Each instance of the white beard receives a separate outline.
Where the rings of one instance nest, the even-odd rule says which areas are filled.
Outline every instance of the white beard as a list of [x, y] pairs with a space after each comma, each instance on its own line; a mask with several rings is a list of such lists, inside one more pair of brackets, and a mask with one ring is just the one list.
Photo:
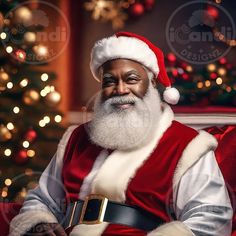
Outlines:
[[[92, 142], [104, 148], [109, 149], [127, 150], [139, 147], [147, 143], [152, 138], [155, 128], [158, 124], [162, 112], [161, 109], [161, 100], [158, 92], [150, 82], [148, 90], [143, 99], [141, 99], [135, 96], [120, 96], [114, 97], [102, 102], [101, 97], [101, 93], [95, 98], [94, 113], [94, 117], [87, 127], [89, 136]], [[121, 103], [125, 101], [134, 102], [134, 105], [127, 109], [119, 109], [114, 107], [114, 103]]]

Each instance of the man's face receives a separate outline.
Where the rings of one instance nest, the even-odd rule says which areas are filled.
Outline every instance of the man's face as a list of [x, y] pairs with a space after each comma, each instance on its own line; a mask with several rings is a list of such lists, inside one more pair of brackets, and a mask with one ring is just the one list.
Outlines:
[[[149, 83], [149, 79], [145, 70], [142, 65], [138, 63], [131, 60], [125, 59], [115, 59], [105, 63], [100, 70], [100, 76], [102, 83], [102, 100], [105, 101], [112, 97], [128, 95], [132, 97], [136, 96], [137, 97], [142, 99], [146, 93], [148, 89]], [[117, 104], [117, 108], [123, 109], [127, 109], [133, 105], [132, 103], [125, 103], [123, 104]]]

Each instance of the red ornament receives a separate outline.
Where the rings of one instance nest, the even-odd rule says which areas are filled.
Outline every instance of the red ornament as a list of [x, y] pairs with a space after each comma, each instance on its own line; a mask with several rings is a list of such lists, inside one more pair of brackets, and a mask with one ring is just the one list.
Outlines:
[[226, 66], [226, 68], [229, 69], [227, 70], [232, 69], [233, 65], [228, 63]]
[[143, 15], [144, 11], [144, 6], [140, 3], [136, 3], [134, 4], [130, 7], [130, 11], [131, 15], [135, 16], [139, 16]]
[[189, 79], [189, 75], [186, 73], [185, 72], [182, 76], [183, 80], [188, 80]]
[[175, 77], [179, 76], [178, 75], [178, 70], [177, 69], [173, 69], [172, 71], [172, 75]]
[[14, 159], [15, 163], [21, 165], [26, 163], [29, 159], [27, 155], [27, 151], [25, 150], [21, 150], [15, 155]]
[[167, 58], [170, 62], [175, 62], [176, 60], [176, 56], [172, 53], [168, 53]]
[[147, 10], [151, 10], [153, 8], [155, 1], [156, 0], [145, 0], [144, 3], [146, 11]]
[[218, 77], [217, 73], [214, 73], [214, 72], [210, 74], [210, 78], [212, 79], [216, 79]]
[[187, 63], [183, 62], [182, 61], [181, 66], [185, 71], [188, 65]]
[[222, 64], [226, 64], [227, 62], [226, 58], [224, 57], [223, 57], [219, 59], [219, 63]]
[[207, 12], [209, 16], [214, 17], [212, 18], [217, 19], [219, 17], [219, 13], [218, 9], [212, 6], [208, 6], [207, 8]]
[[26, 59], [26, 55], [25, 51], [21, 49], [17, 49], [14, 53], [14, 55], [19, 62], [24, 62]]
[[32, 129], [30, 129], [25, 133], [24, 137], [27, 141], [31, 142], [34, 141], [37, 136], [37, 135], [36, 131], [31, 128]]

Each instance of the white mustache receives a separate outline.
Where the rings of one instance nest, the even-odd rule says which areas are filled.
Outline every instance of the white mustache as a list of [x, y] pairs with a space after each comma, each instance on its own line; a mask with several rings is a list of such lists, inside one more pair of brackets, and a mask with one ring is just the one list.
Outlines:
[[139, 102], [140, 98], [128, 96], [126, 95], [124, 96], [120, 96], [112, 97], [105, 101], [104, 104], [106, 106], [113, 105], [128, 104], [135, 104], [138, 100]]

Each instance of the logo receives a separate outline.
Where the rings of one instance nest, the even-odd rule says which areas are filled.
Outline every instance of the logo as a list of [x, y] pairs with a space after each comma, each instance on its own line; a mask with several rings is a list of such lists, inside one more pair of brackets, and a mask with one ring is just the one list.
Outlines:
[[[229, 46], [222, 43], [215, 35], [213, 29], [217, 29], [221, 33], [227, 38], [231, 39], [235, 37], [235, 24], [230, 14], [221, 6], [212, 2], [204, 1], [191, 1], [181, 6], [174, 11], [167, 22], [166, 29], [166, 38], [169, 46], [174, 53], [181, 59], [193, 64], [206, 64], [215, 61], [219, 58], [225, 56], [229, 52], [230, 48]], [[208, 10], [207, 6], [213, 8], [217, 14], [217, 16], [212, 15]]]
[[4, 25], [1, 31], [1, 40], [7, 52], [17, 60], [30, 64], [40, 64], [54, 60], [57, 57], [65, 50], [68, 44], [70, 36], [70, 27], [67, 18], [61, 10], [51, 3], [43, 1], [38, 1], [35, 8], [35, 1], [28, 1], [21, 4], [19, 4], [5, 15]]

